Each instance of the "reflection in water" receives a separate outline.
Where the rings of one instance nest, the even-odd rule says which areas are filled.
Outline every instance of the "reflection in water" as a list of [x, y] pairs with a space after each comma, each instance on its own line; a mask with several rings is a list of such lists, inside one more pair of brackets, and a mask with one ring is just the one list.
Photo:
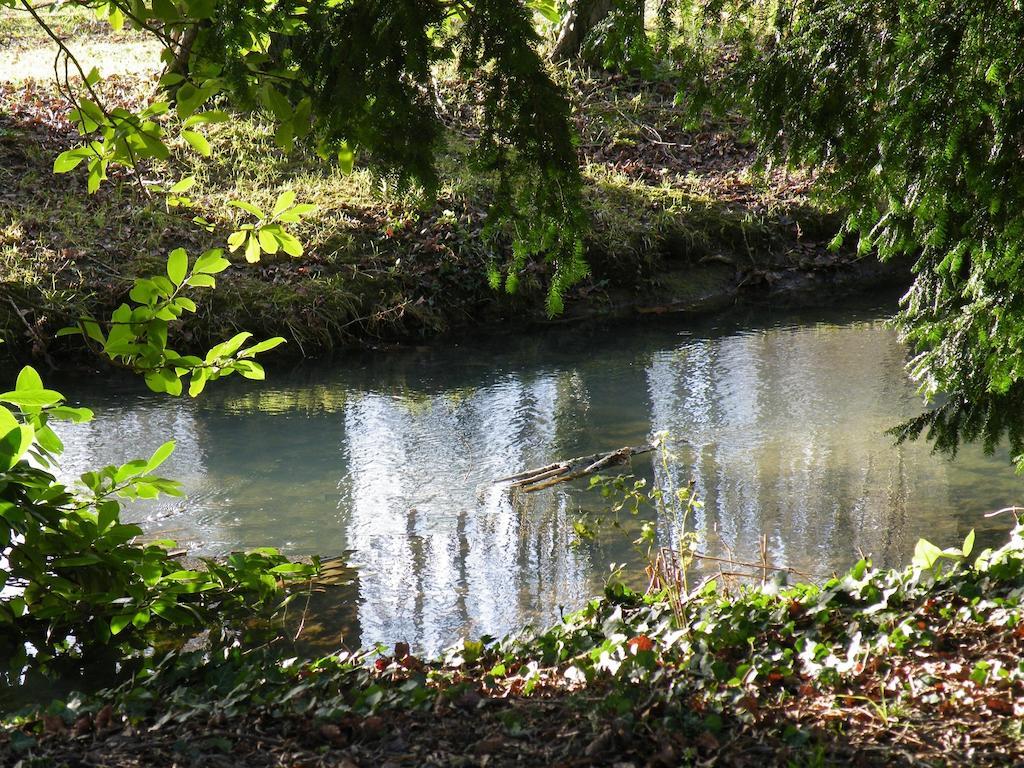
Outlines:
[[[772, 560], [820, 574], [844, 568], [863, 552], [888, 565], [905, 559], [920, 534], [946, 546], [986, 523], [980, 513], [1018, 501], [1019, 485], [1004, 456], [988, 458], [968, 449], [954, 462], [931, 455], [924, 443], [895, 447], [883, 432], [921, 408], [903, 369], [905, 353], [883, 322], [847, 311], [836, 318], [782, 318], [766, 328], [688, 329], [666, 324], [555, 333], [347, 358], [332, 366], [306, 367], [262, 385], [224, 382], [195, 403], [142, 394], [135, 383], [58, 382], [68, 394], [96, 408], [97, 422], [65, 429], [69, 471], [129, 459], [152, 450], [170, 434], [179, 441], [165, 474], [184, 481], [190, 498], [140, 505], [129, 513], [155, 533], [176, 538], [196, 553], [219, 554], [238, 548], [276, 545], [292, 555], [345, 553], [358, 572], [358, 616], [347, 616], [345, 626], [360, 628], [362, 642], [409, 640], [422, 651], [434, 652], [463, 634], [503, 634], [528, 621], [546, 622], [600, 590], [610, 562], [631, 562], [637, 521], [597, 545], [573, 546], [572, 520], [600, 506], [595, 494], [567, 487], [513, 499], [491, 480], [561, 458], [646, 442], [658, 432], [668, 431], [673, 459], [663, 468], [638, 459], [634, 470], [666, 485], [693, 482], [707, 504], [692, 521], [708, 551], [751, 558], [765, 532]], [[664, 544], [679, 535], [670, 520], [659, 520], [658, 535]], [[988, 521], [990, 541], [1004, 521]]]

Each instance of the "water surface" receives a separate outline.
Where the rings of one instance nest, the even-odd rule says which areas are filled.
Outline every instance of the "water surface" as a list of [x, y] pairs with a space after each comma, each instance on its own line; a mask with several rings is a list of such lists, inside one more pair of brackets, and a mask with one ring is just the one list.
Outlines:
[[[636, 461], [632, 471], [666, 487], [692, 482], [706, 504], [689, 521], [707, 552], [756, 559], [763, 533], [771, 560], [822, 576], [846, 567], [864, 553], [880, 564], [903, 563], [922, 534], [944, 547], [959, 543], [971, 528], [979, 528], [980, 540], [995, 543], [1009, 522], [983, 519], [983, 513], [1020, 501], [1021, 484], [1002, 453], [991, 457], [969, 448], [954, 460], [932, 455], [926, 444], [896, 446], [884, 432], [923, 407], [904, 371], [906, 353], [884, 321], [893, 309], [888, 306], [800, 313], [747, 313], [703, 323], [681, 320], [563, 329], [526, 336], [467, 339], [399, 351], [357, 354], [288, 371], [272, 367], [268, 382], [217, 381], [197, 402], [148, 394], [135, 379], [59, 381], [68, 396], [95, 409], [96, 422], [65, 429], [68, 471], [137, 458], [173, 435], [179, 447], [161, 473], [184, 482], [189, 497], [138, 506], [127, 514], [155, 535], [174, 538], [195, 554], [218, 555], [242, 548], [273, 545], [292, 555], [345, 555], [358, 574], [344, 627], [331, 629], [330, 642], [410, 641], [423, 652], [437, 651], [462, 635], [503, 634], [529, 621], [545, 623], [599, 591], [612, 563], [637, 563], [633, 541], [643, 520], [624, 517], [623, 529], [579, 546], [572, 521], [601, 515], [601, 498], [577, 485], [513, 498], [493, 479], [564, 458], [646, 442], [667, 431], [672, 458], [666, 471], [649, 457]], [[680, 533], [671, 513], [655, 522], [660, 543], [672, 543]]]

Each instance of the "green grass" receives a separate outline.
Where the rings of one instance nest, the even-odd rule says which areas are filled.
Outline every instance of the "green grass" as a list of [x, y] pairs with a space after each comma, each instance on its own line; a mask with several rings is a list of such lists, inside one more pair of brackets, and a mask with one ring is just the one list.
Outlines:
[[[14, 45], [0, 55], [0, 97], [13, 105], [0, 116], [0, 229], [0, 320], [11, 353], [44, 344], [69, 315], [105, 312], [120, 302], [132, 278], [159, 269], [168, 250], [183, 244], [193, 253], [224, 243], [237, 218], [228, 201], [239, 198], [266, 208], [286, 188], [318, 210], [294, 230], [306, 246], [302, 258], [276, 257], [230, 270], [184, 331], [196, 342], [212, 341], [241, 327], [263, 335], [282, 334], [294, 339], [293, 351], [313, 354], [353, 340], [431, 335], [457, 326], [519, 316], [543, 319], [546, 266], [528, 270], [515, 297], [493, 292], [486, 283], [487, 264], [508, 258], [508, 238], [484, 239], [482, 232], [489, 193], [488, 179], [473, 168], [470, 140], [452, 129], [437, 161], [444, 183], [433, 200], [366, 169], [366, 158], [357, 158], [357, 171], [347, 175], [301, 146], [287, 155], [273, 145], [271, 126], [258, 115], [242, 116], [206, 130], [215, 150], [209, 161], [179, 146], [170, 162], [143, 169], [146, 180], [170, 182], [192, 174], [194, 210], [167, 210], [159, 196], [144, 198], [128, 176], [107, 183], [96, 196], [86, 196], [80, 172], [58, 177], [51, 173], [52, 158], [77, 139], [55, 114], [66, 112], [46, 73], [12, 66], [13, 56], [53, 56], [47, 41], [24, 15], [7, 12], [2, 16]], [[660, 88], [571, 70], [562, 74], [574, 95], [591, 227], [585, 241], [593, 276], [578, 290], [591, 298], [611, 289], [626, 297], [673, 291], [676, 299], [706, 290], [709, 269], [719, 281], [723, 263], [764, 267], [786, 265], [799, 226], [813, 233], [831, 218], [808, 200], [807, 186], [754, 175], [739, 127], [725, 121], [692, 127]], [[72, 48], [105, 64], [111, 43], [126, 50], [127, 69], [103, 85], [111, 100], [131, 105], [153, 93], [152, 44], [134, 32], [115, 33], [77, 13], [62, 18], [59, 26]], [[217, 225], [210, 235], [189, 224], [197, 213]], [[24, 311], [33, 331], [8, 311], [12, 303]], [[446, 98], [461, 98], [455, 83], [447, 83]]]

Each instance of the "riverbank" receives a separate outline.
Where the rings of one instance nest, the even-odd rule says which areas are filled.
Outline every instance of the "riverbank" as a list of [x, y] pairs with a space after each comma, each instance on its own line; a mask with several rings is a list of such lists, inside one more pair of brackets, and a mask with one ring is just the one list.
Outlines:
[[948, 550], [936, 561], [936, 550], [920, 544], [914, 564], [902, 570], [876, 570], [863, 560], [845, 575], [815, 586], [726, 589], [726, 577], [696, 585], [684, 601], [664, 599], [681, 585], [662, 583], [671, 590], [644, 597], [619, 585], [551, 629], [497, 641], [462, 642], [435, 660], [416, 659], [403, 644], [367, 655], [333, 657], [310, 663], [276, 661], [265, 651], [213, 660], [187, 653], [135, 685], [11, 718], [0, 734], [0, 760], [7, 764], [136, 766], [182, 764], [221, 766], [619, 766], [1006, 766], [1023, 760], [1024, 654], [1024, 538], [1019, 527], [1004, 547], [979, 554]]
[[[32, 357], [67, 361], [79, 351], [73, 340], [54, 340], [56, 330], [84, 313], [103, 317], [124, 299], [133, 277], [161, 272], [168, 249], [184, 244], [193, 254], [223, 243], [232, 223], [226, 201], [239, 198], [263, 205], [287, 188], [318, 208], [295, 232], [307, 246], [302, 257], [267, 257], [258, 265], [238, 263], [218, 278], [218, 289], [203, 297], [175, 344], [205, 346], [245, 328], [259, 336], [285, 335], [291, 355], [316, 356], [341, 347], [413, 341], [469, 327], [545, 324], [546, 267], [529, 268], [514, 296], [491, 289], [486, 267], [507, 258], [509, 243], [482, 237], [488, 187], [468, 160], [475, 127], [462, 115], [465, 95], [442, 88], [450, 122], [439, 166], [444, 183], [436, 199], [428, 201], [362, 169], [346, 175], [303, 149], [286, 156], [274, 147], [260, 118], [242, 118], [209, 128], [214, 157], [200, 161], [180, 147], [168, 163], [146, 168], [147, 181], [195, 176], [191, 209], [166, 208], [163, 198], [144, 198], [130, 177], [114, 178], [95, 195], [87, 195], [81, 174], [53, 175], [52, 159], [78, 139], [52, 82], [46, 42], [27, 20], [11, 16], [6, 49], [0, 55], [0, 332], [7, 341], [0, 353], [22, 360]], [[838, 227], [837, 215], [812, 198], [813, 178], [783, 171], [755, 172], [756, 154], [739, 120], [710, 117], [691, 125], [674, 102], [675, 86], [583, 71], [563, 71], [573, 99], [591, 228], [585, 251], [593, 273], [567, 295], [567, 312], [555, 322], [599, 316], [708, 311], [749, 299], [828, 302], [835, 294], [909, 279], [905, 266], [882, 266], [847, 249], [832, 253], [826, 247]], [[144, 38], [70, 15], [61, 31], [87, 63], [113, 46], [121, 53], [105, 72], [105, 94], [114, 104], [135, 105], [155, 88], [154, 50]], [[211, 235], [190, 223], [197, 213], [216, 225]]]

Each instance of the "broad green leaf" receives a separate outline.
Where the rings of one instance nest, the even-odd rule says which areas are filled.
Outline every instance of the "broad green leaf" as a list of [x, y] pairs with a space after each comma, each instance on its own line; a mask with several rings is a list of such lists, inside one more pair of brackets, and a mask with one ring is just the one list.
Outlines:
[[152, 7], [154, 15], [163, 21], [170, 23], [181, 21], [181, 16], [173, 2], [170, 0], [153, 0]]
[[264, 228], [264, 229], [259, 230], [258, 235], [259, 243], [262, 250], [270, 254], [274, 254], [278, 252], [279, 245], [277, 240], [271, 232]]
[[116, 636], [128, 626], [132, 621], [134, 614], [123, 614], [121, 615], [115, 616], [110, 619], [110, 631], [112, 635]]
[[170, 150], [164, 142], [159, 136], [159, 129], [157, 128], [151, 132], [146, 130], [138, 131], [135, 135], [144, 148], [144, 151], [140, 153], [144, 156], [160, 159], [167, 159], [170, 155]]
[[260, 219], [264, 219], [266, 217], [263, 211], [257, 207], [247, 202], [239, 200], [233, 200], [228, 203], [229, 205], [240, 209]]
[[0, 472], [5, 472], [15, 465], [21, 459], [31, 446], [34, 438], [34, 430], [28, 425], [20, 424], [14, 416], [8, 409], [0, 407]]
[[101, 562], [101, 558], [98, 555], [89, 553], [89, 554], [60, 558], [54, 561], [54, 565], [58, 567], [82, 567], [96, 564]]
[[269, 84], [265, 86], [261, 92], [263, 99], [264, 105], [269, 108], [276, 118], [281, 121], [286, 121], [293, 115], [293, 109], [287, 98], [273, 86]]
[[74, 408], [66, 406], [59, 406], [49, 411], [49, 416], [56, 419], [69, 421], [73, 423], [83, 423], [93, 420], [93, 412], [87, 408]]
[[187, 129], [195, 125], [224, 123], [230, 119], [228, 114], [221, 110], [210, 110], [202, 113], [193, 115], [183, 122], [183, 127]]
[[282, 337], [275, 337], [258, 343], [244, 350], [243, 355], [248, 356], [253, 356], [257, 354], [271, 350], [282, 344], [286, 343], [286, 339]]
[[337, 155], [339, 166], [343, 174], [347, 175], [352, 173], [354, 165], [354, 152], [349, 148], [347, 144], [343, 144], [341, 149], [338, 150]]
[[189, 130], [182, 130], [181, 135], [189, 144], [194, 150], [204, 157], [210, 157], [212, 150], [208, 140], [201, 134], [197, 132]]
[[189, 176], [182, 179], [172, 186], [168, 191], [172, 194], [181, 194], [189, 190], [196, 184], [196, 180], [194, 176]]
[[169, 254], [167, 265], [167, 273], [168, 277], [175, 286], [179, 286], [183, 282], [188, 271], [188, 257], [186, 251], [181, 248], [177, 248]]
[[24, 366], [19, 374], [16, 383], [16, 390], [20, 391], [33, 390], [43, 390], [43, 383], [41, 378], [36, 370], [30, 366]]
[[975, 531], [973, 528], [966, 536], [961, 549], [961, 553], [964, 558], [968, 557], [974, 549], [975, 541]]
[[248, 235], [247, 231], [240, 230], [231, 233], [228, 238], [228, 243], [229, 249], [232, 253], [244, 244]]
[[274, 217], [278, 216], [293, 205], [297, 194], [292, 190], [286, 190], [279, 195], [275, 203], [271, 216]]
[[0, 393], [0, 401], [19, 406], [24, 406], [31, 407], [40, 406], [44, 407], [59, 404], [64, 398], [62, 394], [53, 390], [41, 389], [36, 390], [16, 391]]
[[62, 152], [55, 160], [53, 169], [54, 173], [60, 174], [69, 172], [78, 166], [90, 153], [86, 150], [79, 148]]
[[223, 258], [223, 253], [219, 248], [208, 251], [198, 258], [194, 268], [194, 273], [213, 274], [217, 274], [223, 271], [229, 267], [230, 263], [227, 259]]
[[304, 216], [315, 211], [317, 206], [311, 204], [298, 204], [283, 212], [277, 218], [279, 222], [290, 223], [298, 222]]
[[124, 15], [120, 9], [114, 6], [110, 6], [111, 8], [108, 18], [111, 27], [116, 31], [121, 31], [123, 28], [125, 19]]
[[912, 560], [912, 564], [916, 567], [925, 570], [931, 569], [942, 555], [942, 550], [938, 547], [925, 539], [921, 538], [917, 542]]
[[253, 380], [265, 380], [265, 372], [262, 366], [257, 362], [250, 360], [239, 360], [235, 365], [235, 370], [245, 378]]
[[301, 243], [298, 239], [286, 232], [282, 232], [278, 237], [282, 248], [286, 253], [294, 257], [301, 256], [303, 252], [303, 248]]
[[195, 398], [204, 390], [208, 377], [208, 371], [205, 369], [197, 369], [192, 372], [192, 377], [189, 388], [189, 396]]
[[146, 464], [145, 469], [147, 473], [153, 471], [161, 465], [174, 451], [176, 443], [173, 439], [164, 443], [157, 449]]
[[255, 232], [251, 232], [246, 243], [245, 258], [248, 263], [255, 263], [259, 261], [261, 256], [261, 249], [259, 243], [257, 234]]
[[[188, 280], [189, 285], [196, 287], [203, 287], [214, 288], [216, 285], [216, 281], [211, 275], [205, 274], [193, 274]], [[193, 303], [191, 311], [195, 311], [195, 306]]]
[[179, 84], [185, 81], [185, 77], [178, 73], [167, 73], [160, 78], [158, 85], [161, 88], [169, 88]]
[[228, 358], [234, 355], [238, 350], [252, 335], [250, 332], [241, 332], [230, 339], [217, 345], [210, 350], [206, 357], [205, 362], [211, 363], [220, 358]]

